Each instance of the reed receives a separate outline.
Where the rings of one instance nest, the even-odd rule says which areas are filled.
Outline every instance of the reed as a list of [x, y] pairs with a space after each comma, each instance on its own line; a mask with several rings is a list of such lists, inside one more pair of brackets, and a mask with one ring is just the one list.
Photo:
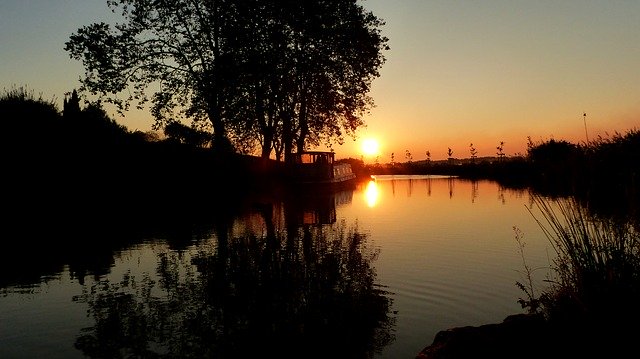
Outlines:
[[[598, 216], [591, 213], [573, 197], [552, 199], [537, 195], [532, 195], [534, 206], [529, 210], [556, 252], [556, 257], [552, 263], [553, 277], [549, 279], [550, 287], [540, 295], [539, 302], [531, 300], [530, 304], [541, 305], [541, 309], [552, 319], [560, 317], [585, 318], [619, 318], [623, 316], [636, 319], [640, 313], [637, 308], [640, 297], [640, 234], [631, 221], [608, 217]], [[539, 214], [534, 214], [533, 207], [539, 209]]]

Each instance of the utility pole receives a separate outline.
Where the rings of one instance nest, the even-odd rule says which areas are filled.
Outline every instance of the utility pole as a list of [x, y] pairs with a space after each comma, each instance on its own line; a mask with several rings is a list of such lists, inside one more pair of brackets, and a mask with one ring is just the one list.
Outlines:
[[586, 121], [586, 113], [583, 113], [583, 118], [585, 130], [586, 140], [587, 144], [589, 143], [588, 136]]

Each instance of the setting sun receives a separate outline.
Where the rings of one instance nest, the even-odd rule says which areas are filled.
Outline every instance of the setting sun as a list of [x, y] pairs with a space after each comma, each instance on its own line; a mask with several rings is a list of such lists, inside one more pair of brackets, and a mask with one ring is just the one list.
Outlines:
[[362, 143], [362, 151], [365, 155], [370, 156], [375, 156], [379, 154], [379, 144], [377, 140], [372, 138], [367, 138], [369, 139], [365, 139]]

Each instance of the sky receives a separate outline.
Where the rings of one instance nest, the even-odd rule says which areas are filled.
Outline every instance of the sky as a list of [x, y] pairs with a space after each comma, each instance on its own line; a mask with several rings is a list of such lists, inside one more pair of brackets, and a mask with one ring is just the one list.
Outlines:
[[[333, 147], [338, 158], [355, 157], [370, 161], [389, 162], [393, 152], [396, 162], [406, 161], [407, 150], [413, 161], [425, 159], [428, 150], [433, 160], [446, 158], [448, 148], [452, 149], [454, 158], [470, 157], [470, 143], [476, 148], [478, 157], [494, 156], [499, 142], [504, 142], [504, 152], [509, 156], [526, 153], [527, 137], [537, 142], [553, 139], [579, 143], [640, 128], [640, 0], [559, 0], [555, 1], [497, 0], [471, 1], [441, 0], [365, 0], [360, 3], [386, 22], [381, 31], [389, 40], [390, 50], [384, 53], [386, 60], [369, 93], [376, 105], [364, 118], [366, 127], [358, 131], [356, 139], [346, 138], [344, 145]], [[81, 63], [70, 58], [63, 48], [70, 35], [82, 26], [110, 19], [111, 15], [104, 0], [0, 0], [0, 88], [25, 87], [46, 99], [56, 100], [61, 109], [64, 94], [80, 86], [79, 79], [84, 71]], [[150, 131], [153, 120], [147, 111], [132, 111], [123, 117], [111, 112], [115, 120], [133, 130]], [[379, 147], [378, 155], [363, 155], [361, 145], [367, 139], [377, 140]]]

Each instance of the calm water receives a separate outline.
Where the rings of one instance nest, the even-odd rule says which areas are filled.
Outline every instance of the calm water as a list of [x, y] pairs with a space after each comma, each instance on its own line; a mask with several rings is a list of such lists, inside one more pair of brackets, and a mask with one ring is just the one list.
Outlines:
[[[514, 283], [522, 280], [523, 263], [513, 226], [524, 233], [526, 262], [532, 267], [548, 267], [550, 254], [546, 240], [527, 208], [531, 204], [528, 192], [505, 189], [494, 182], [420, 176], [378, 178], [349, 191], [252, 199], [246, 207], [208, 221], [159, 232], [141, 231], [116, 240], [117, 245], [93, 245], [70, 256], [68, 249], [30, 256], [28, 246], [20, 248], [33, 263], [17, 262], [5, 265], [0, 284], [0, 358], [62, 358], [165, 354], [219, 357], [305, 352], [307, 357], [323, 355], [386, 358], [413, 358], [439, 331], [456, 326], [477, 325], [500, 322], [508, 315], [524, 312], [516, 300], [524, 295]], [[539, 283], [549, 271], [543, 268], [535, 273]]]

